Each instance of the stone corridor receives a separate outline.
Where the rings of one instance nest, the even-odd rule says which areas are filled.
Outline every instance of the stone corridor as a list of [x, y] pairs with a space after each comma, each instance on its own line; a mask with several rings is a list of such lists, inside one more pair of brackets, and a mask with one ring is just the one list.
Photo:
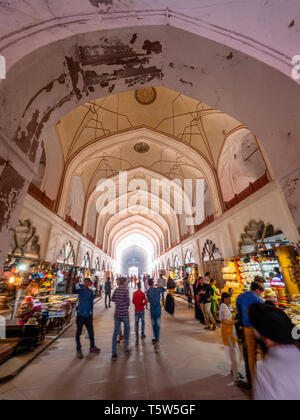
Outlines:
[[122, 350], [122, 346], [119, 347], [119, 358], [117, 362], [111, 362], [111, 344], [113, 324], [113, 307], [105, 311], [103, 298], [95, 307], [94, 324], [97, 344], [102, 348], [100, 356], [88, 355], [89, 343], [82, 334], [83, 353], [87, 355], [83, 361], [76, 359], [74, 343], [75, 326], [74, 325], [50, 347], [36, 359], [22, 372], [10, 382], [0, 385], [0, 400], [14, 400], [18, 399], [41, 400], [183, 400], [214, 400], [241, 400], [248, 399], [249, 395], [232, 385], [230, 371], [221, 342], [220, 331], [206, 333], [194, 318], [194, 313], [182, 299], [176, 299], [175, 317], [173, 317], [164, 312], [162, 322], [160, 354], [155, 354], [151, 343], [152, 335], [151, 323], [148, 310], [146, 320], [146, 338], [145, 343], [136, 348], [133, 321], [134, 317], [133, 306], [131, 308], [131, 354], [127, 356]]

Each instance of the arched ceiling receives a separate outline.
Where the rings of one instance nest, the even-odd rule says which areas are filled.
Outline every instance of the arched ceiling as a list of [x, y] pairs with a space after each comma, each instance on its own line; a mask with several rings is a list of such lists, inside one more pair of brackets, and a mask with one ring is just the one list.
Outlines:
[[[239, 128], [242, 124], [233, 118], [210, 106], [166, 88], [160, 86], [155, 88], [155, 95], [149, 87], [147, 97], [154, 100], [152, 104], [142, 104], [137, 100], [135, 90], [105, 97], [82, 105], [61, 119], [57, 127], [65, 161], [71, 160], [81, 148], [94, 141], [124, 131], [132, 130], [141, 127], [146, 127], [152, 130], [157, 131], [177, 139], [183, 143], [192, 146], [215, 166], [217, 162], [226, 134]], [[97, 168], [100, 172], [113, 174], [116, 164], [115, 160], [121, 163], [125, 170], [137, 165], [142, 160], [143, 156], [134, 155], [128, 160], [128, 154], [131, 149], [130, 143], [126, 148], [116, 147], [107, 157], [108, 163], [103, 155], [87, 162], [88, 170], [92, 172]], [[174, 152], [162, 149], [153, 145], [150, 152], [150, 156], [160, 157], [160, 161], [175, 161], [180, 158]], [[153, 170], [159, 165], [159, 160], [152, 160]]]
[[[203, 217], [198, 224], [209, 214], [221, 215], [223, 208], [223, 196], [227, 198], [237, 189], [230, 183], [219, 182], [218, 173], [224, 176], [225, 169], [232, 161], [231, 149], [246, 149], [239, 145], [245, 138], [251, 152], [255, 146], [262, 162], [259, 143], [254, 135], [237, 120], [214, 108], [164, 87], [157, 87], [125, 92], [109, 96], [89, 102], [75, 109], [60, 120], [56, 127], [61, 152], [65, 165], [61, 181], [57, 203], [58, 214], [63, 217], [71, 215], [68, 202], [76, 202], [78, 195], [70, 189], [77, 177], [81, 179], [84, 192], [81, 214], [77, 215], [76, 222], [82, 220], [83, 234], [88, 233], [95, 238], [95, 242], [106, 252], [114, 258], [117, 244], [133, 230], [145, 233], [154, 245], [156, 256], [178, 243], [185, 234], [195, 232], [194, 226], [187, 225], [187, 217], [192, 214], [196, 196], [195, 180], [203, 180], [203, 186], [201, 203], [197, 202], [197, 206], [203, 207]], [[152, 188], [154, 179], [166, 185], [173, 181], [173, 188], [170, 198], [170, 207], [162, 192], [154, 194]], [[194, 181], [190, 196], [185, 195], [184, 184], [186, 179]], [[183, 214], [177, 212], [179, 206], [183, 206]], [[221, 183], [228, 191], [222, 194]], [[96, 220], [94, 214], [96, 208], [97, 214]]]

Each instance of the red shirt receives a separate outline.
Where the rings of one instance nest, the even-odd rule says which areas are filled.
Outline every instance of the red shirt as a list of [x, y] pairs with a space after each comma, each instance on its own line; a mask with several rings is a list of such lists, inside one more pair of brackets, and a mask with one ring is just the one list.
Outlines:
[[133, 303], [135, 306], [135, 312], [139, 312], [144, 311], [145, 307], [147, 304], [147, 299], [145, 293], [140, 290], [139, 290], [135, 292], [133, 296]]

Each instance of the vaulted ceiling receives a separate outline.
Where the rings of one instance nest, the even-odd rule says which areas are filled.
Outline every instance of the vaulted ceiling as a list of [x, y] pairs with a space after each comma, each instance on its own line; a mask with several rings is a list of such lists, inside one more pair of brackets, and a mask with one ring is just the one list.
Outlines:
[[[132, 229], [144, 232], [153, 243], [156, 255], [180, 242], [183, 236], [194, 232], [194, 227], [187, 224], [186, 217], [191, 214], [196, 195], [195, 185], [193, 185], [191, 196], [187, 197], [182, 193], [185, 179], [203, 181], [201, 204], [203, 219], [212, 214], [219, 216], [223, 210], [223, 203], [264, 173], [265, 165], [258, 140], [243, 124], [219, 110], [163, 87], [158, 86], [109, 96], [87, 103], [77, 108], [60, 120], [45, 147], [46, 163], [53, 160], [53, 155], [59, 155], [62, 162], [60, 182], [52, 191], [56, 190], [56, 210], [61, 217], [68, 215], [82, 227], [84, 234], [89, 234], [108, 254], [114, 254], [117, 242]], [[169, 212], [163, 210], [167, 204], [161, 194], [153, 197], [151, 186], [154, 178], [163, 182], [175, 180], [182, 184], [175, 188], [171, 199]], [[108, 197], [106, 192], [112, 188], [98, 188], [102, 181], [113, 180], [117, 189], [115, 199], [110, 198], [110, 208], [116, 210], [109, 212], [104, 205]], [[186, 206], [182, 215], [175, 211], [180, 202]], [[126, 178], [119, 178], [120, 171], [126, 173]], [[46, 180], [40, 184], [47, 190]], [[129, 182], [130, 190], [124, 189]]]

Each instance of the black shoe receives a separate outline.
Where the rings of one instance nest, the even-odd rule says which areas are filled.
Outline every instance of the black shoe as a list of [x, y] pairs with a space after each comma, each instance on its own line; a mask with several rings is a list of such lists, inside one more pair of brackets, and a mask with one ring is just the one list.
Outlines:
[[247, 390], [251, 390], [252, 389], [252, 385], [248, 382], [239, 381], [238, 380], [239, 384], [238, 386], [243, 389]]
[[156, 339], [152, 339], [152, 344], [154, 345], [156, 343]]
[[77, 351], [77, 358], [79, 359], [83, 359], [84, 358], [81, 350], [79, 351]]
[[116, 355], [112, 355], [112, 361], [117, 361], [118, 356]]
[[136, 346], [140, 345], [139, 344], [139, 338], [137, 336], [136, 341]]
[[146, 339], [146, 335], [142, 335], [141, 338], [142, 340]]
[[101, 351], [101, 349], [100, 349], [95, 346], [94, 347], [90, 349], [90, 353], [95, 354], [99, 354]]

